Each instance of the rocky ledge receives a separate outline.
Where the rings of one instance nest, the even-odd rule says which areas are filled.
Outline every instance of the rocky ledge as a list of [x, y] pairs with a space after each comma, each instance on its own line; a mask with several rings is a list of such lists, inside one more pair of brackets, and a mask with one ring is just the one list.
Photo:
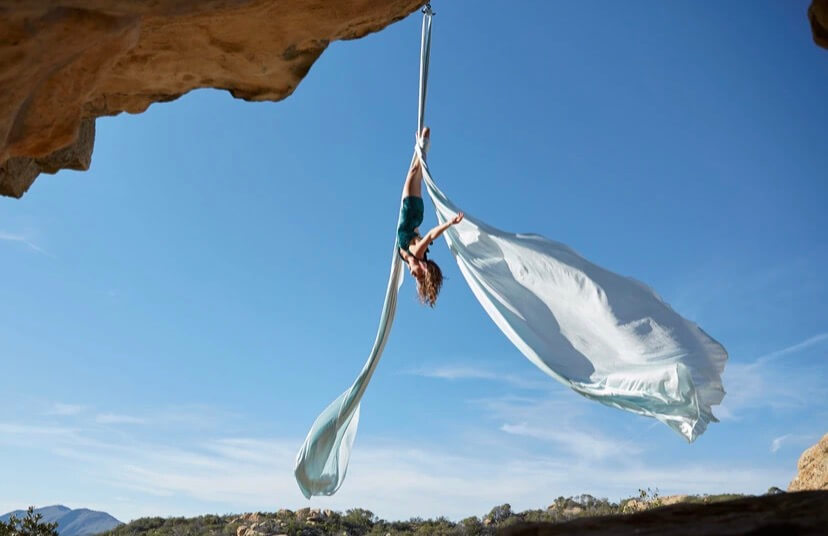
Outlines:
[[54, 173], [61, 169], [87, 169], [90, 165], [96, 117], [126, 112], [139, 113], [155, 102], [170, 101], [196, 88], [219, 88], [245, 100], [280, 100], [290, 95], [331, 41], [360, 38], [410, 14], [424, 3], [420, 0], [163, 0], [0, 0], [0, 194], [20, 198], [40, 172]]

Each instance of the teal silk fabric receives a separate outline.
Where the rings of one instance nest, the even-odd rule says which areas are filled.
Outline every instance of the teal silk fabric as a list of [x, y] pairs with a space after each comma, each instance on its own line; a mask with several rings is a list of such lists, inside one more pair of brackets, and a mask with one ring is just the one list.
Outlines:
[[380, 325], [372, 348], [367, 361], [353, 384], [324, 410], [313, 424], [304, 443], [297, 455], [295, 470], [295, 477], [302, 492], [308, 499], [313, 495], [331, 495], [336, 492], [344, 480], [359, 420], [359, 403], [378, 363], [389, 335], [395, 314], [398, 292], [403, 280], [402, 264], [395, 239], [392, 257], [391, 272], [381, 315]]

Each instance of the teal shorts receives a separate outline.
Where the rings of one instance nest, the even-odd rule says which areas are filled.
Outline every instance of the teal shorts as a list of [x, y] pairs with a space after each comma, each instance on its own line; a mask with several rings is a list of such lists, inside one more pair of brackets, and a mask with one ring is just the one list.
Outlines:
[[422, 197], [408, 196], [402, 200], [397, 230], [399, 247], [403, 249], [407, 248], [413, 238], [419, 234], [414, 230], [423, 222], [424, 212], [424, 206]]

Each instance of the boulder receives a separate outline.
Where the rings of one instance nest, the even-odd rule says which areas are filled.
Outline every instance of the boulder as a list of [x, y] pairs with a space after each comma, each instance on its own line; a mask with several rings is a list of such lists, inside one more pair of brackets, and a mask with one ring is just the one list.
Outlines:
[[825, 434], [817, 444], [805, 450], [799, 459], [798, 464], [798, 470], [797, 474], [788, 487], [788, 491], [819, 490], [828, 490], [828, 434]]
[[660, 505], [665, 506], [676, 504], [684, 502], [688, 499], [688, 495], [684, 494], [680, 494], [678, 495], [671, 495], [660, 497], [658, 499]]
[[577, 505], [565, 509], [563, 510], [563, 514], [568, 517], [573, 517], [583, 513], [584, 509], [583, 507]]
[[642, 500], [636, 499], [629, 499], [623, 506], [623, 512], [627, 513], [631, 513], [644, 511], [649, 508], [649, 501]]

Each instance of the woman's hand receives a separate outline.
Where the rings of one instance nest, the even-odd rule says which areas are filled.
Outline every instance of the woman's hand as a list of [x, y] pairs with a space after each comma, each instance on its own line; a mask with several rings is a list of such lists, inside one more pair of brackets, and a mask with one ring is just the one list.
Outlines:
[[[416, 251], [412, 250], [411, 253], [420, 258], [425, 249], [451, 226], [459, 223], [463, 220], [464, 216], [463, 212], [458, 212], [455, 217], [431, 229], [422, 240], [418, 241], [416, 245], [414, 246]], [[423, 250], [416, 249], [421, 247]]]

